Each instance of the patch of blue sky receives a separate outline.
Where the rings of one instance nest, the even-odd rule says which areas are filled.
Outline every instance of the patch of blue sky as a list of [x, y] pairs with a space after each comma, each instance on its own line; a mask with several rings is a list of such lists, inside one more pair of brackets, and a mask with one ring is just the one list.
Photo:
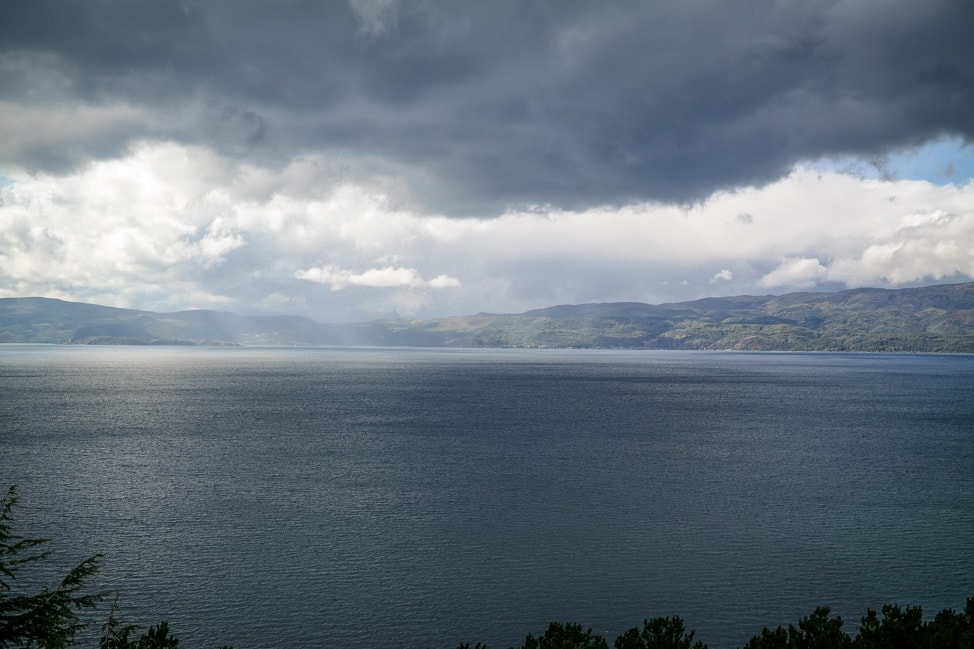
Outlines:
[[974, 178], [974, 145], [965, 143], [959, 138], [946, 138], [933, 141], [913, 150], [890, 156], [889, 163], [893, 176], [906, 179], [921, 179], [940, 185], [950, 183], [965, 184]]
[[901, 150], [882, 157], [862, 158], [850, 156], [817, 160], [803, 165], [816, 170], [851, 174], [861, 178], [900, 180], [923, 180], [939, 186], [950, 184], [962, 185], [974, 180], [974, 143], [965, 143], [963, 139], [952, 137], [933, 140], [914, 148]]

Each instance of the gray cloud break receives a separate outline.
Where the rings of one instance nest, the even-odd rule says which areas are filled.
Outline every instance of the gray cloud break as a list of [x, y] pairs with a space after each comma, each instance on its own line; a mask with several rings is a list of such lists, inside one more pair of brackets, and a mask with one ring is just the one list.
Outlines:
[[205, 145], [227, 156], [273, 166], [313, 152], [345, 160], [341, 173], [368, 183], [381, 176], [398, 178], [394, 198], [451, 215], [475, 215], [532, 204], [579, 208], [632, 201], [694, 202], [722, 189], [765, 184], [787, 175], [798, 161], [851, 154], [874, 159], [946, 134], [974, 140], [974, 50], [968, 42], [974, 4], [962, 1], [815, 2], [777, 1], [679, 3], [544, 1], [395, 2], [391, 0], [316, 2], [102, 0], [91, 2], [14, 0], [5, 4], [0, 30], [0, 103], [27, 122], [1, 126], [0, 168], [62, 172], [122, 153], [135, 142], [150, 138]]

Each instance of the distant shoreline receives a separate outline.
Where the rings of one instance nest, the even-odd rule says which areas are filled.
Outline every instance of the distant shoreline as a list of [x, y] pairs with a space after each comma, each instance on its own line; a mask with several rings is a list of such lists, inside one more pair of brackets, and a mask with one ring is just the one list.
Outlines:
[[328, 324], [297, 316], [244, 316], [228, 312], [202, 311], [159, 313], [40, 298], [0, 298], [0, 343], [47, 343], [93, 345], [240, 346], [349, 346], [520, 349], [605, 349], [941, 353], [974, 353], [974, 286], [973, 282], [894, 290], [865, 288], [831, 293], [793, 293], [780, 296], [741, 296], [708, 298], [687, 302], [656, 305], [629, 303], [563, 305], [514, 314], [482, 314], [419, 320], [383, 320], [345, 324]]

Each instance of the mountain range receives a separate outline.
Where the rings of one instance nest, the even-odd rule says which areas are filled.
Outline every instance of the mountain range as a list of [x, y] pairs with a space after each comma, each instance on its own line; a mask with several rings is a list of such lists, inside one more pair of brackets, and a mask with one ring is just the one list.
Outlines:
[[0, 298], [0, 343], [54, 343], [58, 344], [364, 346], [675, 349], [709, 349], [787, 351], [878, 351], [974, 353], [974, 286], [973, 282], [891, 290], [863, 288], [830, 293], [804, 292], [773, 296], [714, 297], [685, 302], [653, 305], [631, 302], [555, 306], [516, 314], [482, 314], [419, 320], [385, 320], [348, 324], [327, 324], [296, 316], [248, 316], [206, 309], [166, 313], [126, 309], [37, 297]]

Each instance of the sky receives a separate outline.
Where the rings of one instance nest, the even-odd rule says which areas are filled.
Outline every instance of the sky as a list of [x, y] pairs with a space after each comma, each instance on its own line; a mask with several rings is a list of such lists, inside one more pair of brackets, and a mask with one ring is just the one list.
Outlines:
[[159, 311], [205, 308], [253, 314], [297, 314], [325, 322], [516, 312], [564, 303], [635, 301], [656, 304], [711, 296], [839, 290], [864, 286], [894, 288], [974, 280], [974, 4], [966, 0], [683, 0], [330, 0], [5, 0], [0, 17], [0, 297], [40, 296]]

